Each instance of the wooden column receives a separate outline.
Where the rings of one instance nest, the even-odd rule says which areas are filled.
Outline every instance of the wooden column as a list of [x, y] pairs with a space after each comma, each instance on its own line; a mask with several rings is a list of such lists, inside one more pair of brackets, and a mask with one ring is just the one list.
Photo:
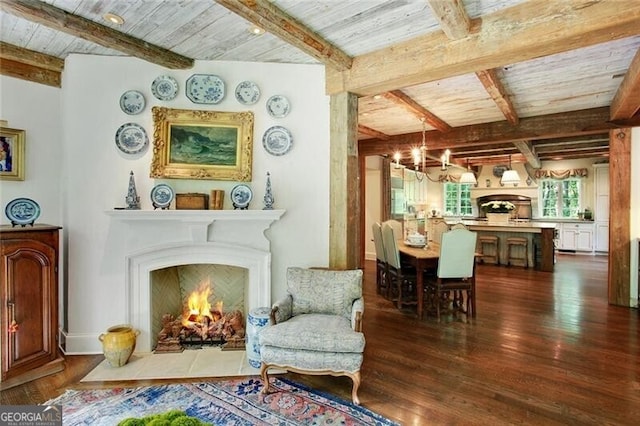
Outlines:
[[360, 218], [360, 193], [359, 170], [357, 143], [357, 113], [358, 103], [357, 96], [352, 93], [344, 92], [331, 96], [330, 115], [330, 220], [329, 243], [329, 267], [339, 269], [350, 269], [360, 267], [359, 263], [361, 247], [359, 218]]
[[609, 227], [608, 300], [610, 304], [625, 306], [630, 306], [630, 263], [631, 241], [630, 227], [631, 191], [631, 128], [611, 130], [609, 135], [610, 141], [609, 146], [610, 206]]

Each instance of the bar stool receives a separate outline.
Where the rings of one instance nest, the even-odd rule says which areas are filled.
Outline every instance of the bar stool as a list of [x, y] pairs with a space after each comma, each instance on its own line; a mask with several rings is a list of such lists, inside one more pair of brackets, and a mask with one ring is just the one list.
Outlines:
[[[508, 237], [507, 240], [507, 265], [511, 265], [512, 261], [523, 262], [523, 267], [526, 268], [528, 267], [528, 241], [526, 238], [518, 237]], [[515, 256], [512, 252], [512, 248], [517, 247], [524, 247], [524, 257], [519, 257]]]
[[[483, 263], [487, 262], [492, 264], [499, 265], [499, 240], [497, 236], [482, 235], [478, 237], [479, 247], [482, 254], [479, 260]], [[488, 251], [485, 251], [485, 248], [492, 249]]]

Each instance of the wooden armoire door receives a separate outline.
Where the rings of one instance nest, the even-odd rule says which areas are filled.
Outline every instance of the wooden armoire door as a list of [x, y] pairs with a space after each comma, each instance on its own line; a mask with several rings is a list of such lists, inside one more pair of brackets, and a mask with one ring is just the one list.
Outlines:
[[0, 288], [0, 300], [2, 304], [2, 312], [0, 324], [2, 356], [1, 363], [1, 381], [5, 382], [9, 379], [22, 375], [55, 360], [58, 356], [57, 345], [58, 304], [57, 285], [58, 241], [58, 227], [40, 225], [32, 228], [1, 229], [0, 233], [1, 249], [1, 265], [0, 276], [2, 280]]

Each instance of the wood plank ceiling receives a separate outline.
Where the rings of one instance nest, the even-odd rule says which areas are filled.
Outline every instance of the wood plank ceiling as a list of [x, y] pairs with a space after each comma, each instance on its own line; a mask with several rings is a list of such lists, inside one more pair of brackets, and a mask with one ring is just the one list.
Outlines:
[[[544, 160], [586, 158], [605, 161], [609, 150], [608, 129], [640, 124], [640, 2], [636, 0], [369, 0], [353, 1], [243, 0], [141, 1], [119, 0], [1, 0], [0, 5], [0, 73], [59, 87], [67, 54], [131, 55], [170, 69], [189, 69], [195, 60], [214, 60], [325, 64], [328, 94], [350, 91], [359, 95], [359, 151], [361, 155], [391, 155], [398, 150], [408, 163], [410, 149], [421, 144], [424, 131], [429, 157], [436, 160], [449, 148], [453, 164], [461, 167], [524, 161], [528, 168], [538, 168]], [[123, 25], [106, 22], [103, 16], [109, 12], [121, 16]], [[260, 36], [248, 30], [256, 25], [267, 31]]]

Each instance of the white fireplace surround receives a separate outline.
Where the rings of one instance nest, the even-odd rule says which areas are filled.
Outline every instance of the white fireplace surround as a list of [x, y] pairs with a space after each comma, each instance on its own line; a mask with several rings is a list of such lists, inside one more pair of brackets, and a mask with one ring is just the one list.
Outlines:
[[230, 210], [210, 211], [168, 210], [160, 211], [118, 210], [107, 213], [114, 218], [128, 223], [126, 251], [124, 258], [126, 265], [125, 277], [127, 322], [139, 331], [136, 348], [136, 352], [148, 352], [152, 351], [151, 326], [151, 272], [163, 268], [191, 264], [217, 264], [241, 267], [248, 269], [248, 285], [245, 294], [245, 302], [247, 309], [271, 305], [271, 257], [270, 242], [263, 233], [284, 214], [284, 210], [252, 210], [240, 211]]

